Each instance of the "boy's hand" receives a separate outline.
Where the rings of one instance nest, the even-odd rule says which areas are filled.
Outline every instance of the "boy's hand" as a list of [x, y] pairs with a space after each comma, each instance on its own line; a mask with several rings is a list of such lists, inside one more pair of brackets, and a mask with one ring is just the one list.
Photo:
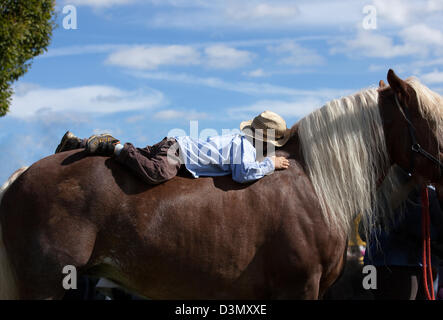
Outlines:
[[272, 156], [271, 159], [273, 161], [275, 169], [277, 170], [286, 169], [289, 167], [289, 160], [284, 157], [282, 157]]

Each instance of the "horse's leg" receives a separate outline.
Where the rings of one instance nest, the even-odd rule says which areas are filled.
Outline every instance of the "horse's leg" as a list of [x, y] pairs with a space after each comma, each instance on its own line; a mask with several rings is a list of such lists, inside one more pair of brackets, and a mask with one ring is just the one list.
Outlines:
[[[22, 224], [12, 218], [6, 220], [5, 226], [9, 226], [8, 231], [4, 230], [4, 242], [13, 265], [17, 283], [20, 299], [61, 299], [65, 293], [63, 285], [63, 279], [68, 276], [72, 276], [72, 273], [63, 273], [65, 266], [73, 266], [81, 274], [81, 268], [87, 264], [94, 247], [96, 232], [95, 228], [87, 220], [62, 214], [42, 226]], [[13, 214], [7, 217], [14, 217]]]
[[347, 258], [347, 247], [348, 249], [347, 243], [346, 243], [344, 252], [342, 256], [342, 259], [335, 265], [337, 266], [330, 266], [329, 271], [330, 272], [324, 272], [321, 279], [320, 284], [319, 298], [323, 298], [323, 297], [329, 288], [333, 286], [343, 275], [346, 262]]
[[[291, 252], [288, 260], [288, 251], [284, 250], [283, 256], [273, 258], [274, 268], [270, 273], [272, 276], [269, 282], [271, 284], [270, 288], [271, 298], [281, 300], [314, 300], [319, 298], [320, 288], [320, 283], [322, 276], [322, 267], [318, 260], [319, 256], [315, 254], [311, 254], [310, 256], [302, 255], [298, 255], [296, 259], [294, 254]], [[278, 258], [284, 258], [281, 260]]]
[[316, 300], [320, 298], [320, 285], [321, 273], [317, 273], [312, 275], [308, 278], [304, 287], [304, 289], [300, 297], [300, 299], [307, 300]]
[[320, 282], [321, 277], [321, 273], [314, 273], [309, 275], [305, 275], [296, 279], [287, 279], [285, 287], [280, 287], [277, 292], [274, 293], [272, 297], [273, 299], [286, 300], [315, 300], [319, 298]]
[[[271, 273], [272, 275], [271, 285], [272, 297], [276, 299], [317, 299], [322, 298], [326, 290], [337, 278], [343, 269], [346, 252], [346, 239], [334, 236], [327, 232], [328, 228], [323, 222], [321, 217], [311, 212], [304, 215], [299, 214], [297, 217], [303, 217], [305, 218], [292, 224], [288, 223], [284, 226], [296, 226], [281, 230], [284, 237], [277, 237], [273, 245], [274, 248], [280, 248], [275, 253], [272, 264], [273, 268]], [[311, 226], [316, 225], [315, 233]]]
[[25, 299], [56, 299], [64, 296], [63, 279], [70, 274], [63, 273], [65, 266], [75, 266], [80, 274], [83, 267], [87, 265], [95, 245], [97, 230], [93, 222], [94, 216], [90, 213], [89, 208], [85, 201], [84, 191], [75, 178], [61, 181], [50, 181], [47, 186], [40, 180], [53, 169], [35, 166], [33, 170], [27, 170], [17, 179], [3, 195], [0, 205], [1, 224], [3, 235], [4, 251], [8, 257], [18, 293], [18, 298]]

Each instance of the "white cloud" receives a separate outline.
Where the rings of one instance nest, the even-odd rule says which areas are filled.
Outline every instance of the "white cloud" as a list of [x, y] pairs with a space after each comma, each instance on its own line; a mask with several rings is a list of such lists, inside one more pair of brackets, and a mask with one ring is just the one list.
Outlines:
[[443, 9], [443, 2], [440, 0], [394, 0], [372, 0], [372, 4], [377, 8], [377, 15], [381, 21], [384, 27], [405, 26], [421, 23], [424, 21], [433, 22], [437, 22], [436, 26], [438, 26], [441, 19], [440, 13]]
[[325, 89], [321, 89], [305, 90], [275, 85], [267, 83], [245, 82], [231, 82], [225, 81], [219, 78], [211, 77], [199, 77], [183, 73], [178, 74], [162, 72], [137, 72], [132, 74], [133, 76], [144, 79], [151, 79], [169, 81], [187, 84], [195, 86], [196, 85], [204, 86], [229, 91], [238, 92], [251, 95], [280, 95], [295, 96], [308, 95], [325, 97], [334, 96], [339, 93], [342, 94], [350, 93], [349, 90]]
[[303, 47], [294, 41], [287, 41], [275, 47], [269, 46], [268, 50], [279, 55], [284, 55], [279, 62], [283, 64], [291, 65], [296, 66], [301, 66], [318, 65], [324, 63], [324, 58], [321, 56], [314, 50], [304, 47]]
[[[317, 88], [310, 90], [291, 88], [264, 83], [242, 82], [227, 82], [217, 78], [205, 78], [184, 74], [156, 73], [136, 73], [135, 76], [142, 78], [178, 82], [195, 86], [195, 85], [206, 86], [223, 90], [243, 93], [254, 96], [272, 96], [274, 95], [290, 97], [288, 101], [282, 100], [261, 100], [251, 105], [245, 106], [240, 106], [228, 109], [228, 114], [233, 117], [250, 118], [253, 114], [267, 110], [271, 110], [288, 117], [301, 117], [324, 105], [328, 101], [351, 94], [357, 90]], [[192, 112], [186, 115], [187, 112], [174, 110], [161, 110], [154, 117], [161, 119], [169, 119], [178, 118], [195, 119], [200, 117]]]
[[40, 89], [40, 86], [39, 85], [34, 83], [20, 82], [19, 84], [14, 87], [14, 95], [19, 97], [24, 96], [31, 91], [35, 90]]
[[109, 113], [133, 110], [142, 110], [159, 106], [166, 104], [166, 100], [161, 92], [149, 88], [145, 88], [134, 91], [128, 91], [109, 86], [95, 85], [58, 89], [38, 87], [26, 84], [19, 84], [15, 89], [17, 93], [13, 96], [9, 115], [15, 117], [30, 117], [41, 111], [63, 112], [68, 111], [74, 111], [79, 114], [84, 113]]
[[369, 64], [368, 71], [371, 72], [378, 72], [390, 69], [388, 68], [384, 65], [376, 64], [371, 64], [370, 66]]
[[176, 45], [170, 45], [168, 46], [136, 46], [119, 50], [109, 55], [106, 61], [106, 63], [114, 65], [136, 69], [147, 70], [157, 69], [159, 66], [166, 65], [180, 65], [184, 66], [188, 65], [192, 65], [200, 63], [200, 54], [196, 49], [190, 46]]
[[282, 4], [276, 3], [255, 3], [239, 2], [235, 5], [227, 6], [226, 12], [227, 16], [234, 19], [243, 21], [247, 20], [270, 19], [295, 19], [298, 14], [298, 9], [295, 4], [291, 3], [286, 3]]
[[240, 50], [221, 44], [215, 45], [210, 45], [204, 48], [204, 53], [200, 53], [198, 48], [191, 46], [179, 45], [157, 46], [137, 46], [122, 48], [110, 54], [105, 62], [108, 64], [134, 69], [145, 70], [153, 70], [163, 66], [180, 66], [205, 65], [210, 68], [223, 69], [237, 68], [250, 63], [254, 54], [244, 50]]
[[208, 116], [207, 114], [203, 112], [198, 112], [193, 110], [189, 110], [183, 111], [184, 110], [165, 109], [167, 110], [162, 110], [155, 113], [153, 116], [154, 119], [163, 120], [175, 120], [179, 119], [184, 120], [197, 120], [207, 118]]
[[[273, 45], [277, 46], [286, 42], [293, 41], [314, 41], [316, 40], [321, 41], [329, 39], [329, 36], [313, 35], [309, 36], [302, 36], [294, 38], [272, 38], [240, 40], [217, 42], [197, 42], [186, 45], [199, 51], [208, 47], [216, 46], [220, 46], [236, 48], [248, 48], [261, 47]], [[116, 53], [122, 50], [127, 50], [134, 47], [134, 45], [126, 44], [120, 44], [102, 43], [104, 44], [82, 45], [76, 45], [60, 47], [50, 47], [47, 52], [38, 57], [37, 59], [69, 56], [78, 55], [98, 54], [107, 53]], [[151, 43], [151, 44], [140, 45], [139, 47], [164, 47], [164, 45], [155, 44]], [[253, 57], [255, 55], [251, 52], [249, 56]]]
[[152, 16], [147, 23], [151, 26], [159, 27], [196, 29], [213, 28], [219, 29], [224, 28], [232, 28], [245, 30], [254, 29], [279, 29], [291, 27], [300, 29], [330, 26], [334, 28], [353, 25], [362, 18], [361, 11], [365, 3], [363, 1], [349, 0], [332, 1], [320, 0], [316, 1], [304, 0], [295, 1], [291, 0], [252, 0], [248, 1], [226, 0], [212, 0], [207, 2], [207, 6], [200, 6], [196, 9], [179, 11], [175, 10], [170, 10], [157, 13]]
[[134, 115], [126, 118], [125, 121], [127, 123], [135, 123], [146, 120], [145, 115], [141, 114], [136, 114], [138, 115]]
[[420, 77], [422, 81], [429, 84], [442, 83], [443, 83], [443, 72], [435, 70], [435, 71], [425, 74], [421, 76]]
[[[365, 5], [372, 4], [377, 8], [377, 14], [385, 30], [397, 26], [404, 26], [418, 23], [426, 19], [433, 22], [435, 26], [439, 25], [441, 18], [439, 14], [443, 7], [441, 0], [371, 0], [338, 0], [334, 1], [322, 0], [250, 0], [246, 1], [230, 0], [213, 0], [209, 1], [201, 0], [63, 0], [62, 4], [70, 4], [95, 8], [106, 8], [125, 5], [135, 4], [146, 7], [149, 13], [145, 15], [146, 25], [167, 28], [182, 28], [197, 29], [214, 28], [269, 29], [294, 28], [303, 29], [307, 27], [311, 29], [328, 27], [337, 30], [345, 30], [361, 23], [363, 16], [362, 10]], [[167, 10], [155, 10], [157, 6]]]
[[151, 5], [159, 7], [184, 8], [204, 8], [210, 6], [210, 2], [203, 0], [61, 0], [62, 4], [65, 5], [69, 4], [73, 5], [82, 6], [88, 6], [94, 8], [109, 8], [109, 7], [126, 5], [137, 4]]
[[428, 11], [443, 11], [443, 2], [440, 0], [429, 0], [427, 4], [427, 7]]
[[267, 75], [261, 68], [253, 70], [247, 72], [243, 72], [243, 75], [254, 78], [263, 77]]
[[382, 0], [373, 0], [373, 4], [376, 8], [378, 14], [390, 21], [396, 24], [405, 24], [406, 22], [410, 22], [411, 17], [413, 13], [413, 8], [410, 1], [400, 0], [392, 0], [388, 1]]
[[418, 24], [406, 28], [400, 31], [400, 35], [401, 35], [405, 43], [414, 44], [418, 47], [422, 47], [423, 50], [427, 50], [431, 47], [443, 47], [443, 34], [440, 30], [434, 29], [426, 25], [422, 24]]
[[436, 58], [434, 59], [425, 57], [424, 59], [418, 60], [410, 60], [404, 63], [391, 63], [387, 61], [385, 63], [377, 64], [371, 64], [368, 69], [368, 71], [373, 72], [386, 71], [390, 68], [394, 69], [398, 74], [410, 75], [414, 75], [420, 78], [422, 74], [430, 73], [431, 68], [438, 68], [443, 67], [443, 58]]
[[414, 61], [413, 64], [419, 67], [439, 66], [443, 66], [443, 58], [437, 58], [435, 59], [429, 59], [417, 61]]
[[331, 49], [331, 53], [343, 53], [350, 55], [373, 57], [380, 58], [391, 58], [403, 56], [418, 56], [425, 57], [429, 55], [443, 53], [443, 32], [437, 29], [432, 28], [424, 24], [415, 24], [406, 27], [398, 31], [397, 41], [394, 41], [394, 38], [372, 31], [358, 30], [355, 38], [335, 41]]
[[252, 59], [252, 55], [250, 52], [242, 50], [238, 50], [234, 48], [223, 45], [215, 45], [205, 48], [206, 59], [205, 62], [209, 67], [220, 69], [241, 67], [242, 66], [250, 63]]
[[351, 56], [363, 56], [381, 58], [391, 58], [400, 56], [419, 55], [425, 55], [426, 53], [425, 48], [414, 43], [409, 43], [395, 44], [392, 38], [370, 31], [359, 30], [356, 37], [350, 40], [341, 40], [333, 46], [330, 51], [332, 54], [341, 53]]
[[[296, 101], [268, 100], [262, 100], [248, 106], [241, 106], [228, 109], [228, 114], [233, 118], [241, 118], [248, 119], [261, 112], [268, 110], [275, 112], [284, 117], [293, 117], [300, 118], [305, 116], [324, 105], [328, 101], [319, 97], [305, 97]], [[332, 96], [329, 100], [333, 98]]]
[[136, 1], [137, 0], [65, 0], [63, 4], [68, 4], [80, 6], [88, 6], [96, 8], [105, 8], [114, 6], [119, 5], [127, 5], [132, 3]]
[[206, 7], [211, 6], [211, 2], [210, 2], [206, 0], [143, 0], [144, 2], [158, 6], [168, 7], [185, 8], [183, 7], [192, 8]]
[[121, 49], [125, 47], [121, 45], [111, 44], [98, 44], [96, 45], [70, 46], [55, 48], [49, 48], [47, 52], [42, 55], [41, 58], [47, 58], [77, 55], [92, 54], [107, 53]]

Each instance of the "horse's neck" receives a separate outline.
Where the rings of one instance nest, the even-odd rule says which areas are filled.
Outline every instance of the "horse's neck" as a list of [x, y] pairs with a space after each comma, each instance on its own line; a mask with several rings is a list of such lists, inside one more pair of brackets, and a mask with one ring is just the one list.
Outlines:
[[298, 163], [306, 170], [305, 164], [301, 149], [299, 136], [298, 133], [298, 127], [299, 126], [295, 125], [292, 130], [292, 136], [284, 146], [280, 148], [276, 148], [276, 155], [286, 157], [286, 158], [295, 160]]
[[402, 170], [398, 166], [394, 165], [389, 172], [388, 178], [395, 179], [396, 182], [393, 189], [389, 185], [389, 179], [385, 179], [385, 180], [381, 185], [378, 192], [384, 192], [389, 195], [390, 207], [394, 210], [400, 207], [408, 198], [410, 194], [413, 190], [417, 188], [418, 184], [414, 179], [410, 177]]

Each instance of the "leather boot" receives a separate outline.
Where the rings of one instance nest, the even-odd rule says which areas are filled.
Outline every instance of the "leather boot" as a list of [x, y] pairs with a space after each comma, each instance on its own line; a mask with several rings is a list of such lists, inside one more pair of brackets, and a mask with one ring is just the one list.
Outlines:
[[86, 144], [86, 152], [89, 154], [94, 154], [107, 156], [111, 156], [114, 152], [115, 147], [120, 141], [109, 134], [102, 134], [100, 135], [94, 135], [89, 138]]
[[56, 149], [55, 153], [59, 153], [62, 152], [76, 149], [80, 148], [80, 147], [82, 140], [69, 131], [67, 131], [62, 138], [60, 143]]

